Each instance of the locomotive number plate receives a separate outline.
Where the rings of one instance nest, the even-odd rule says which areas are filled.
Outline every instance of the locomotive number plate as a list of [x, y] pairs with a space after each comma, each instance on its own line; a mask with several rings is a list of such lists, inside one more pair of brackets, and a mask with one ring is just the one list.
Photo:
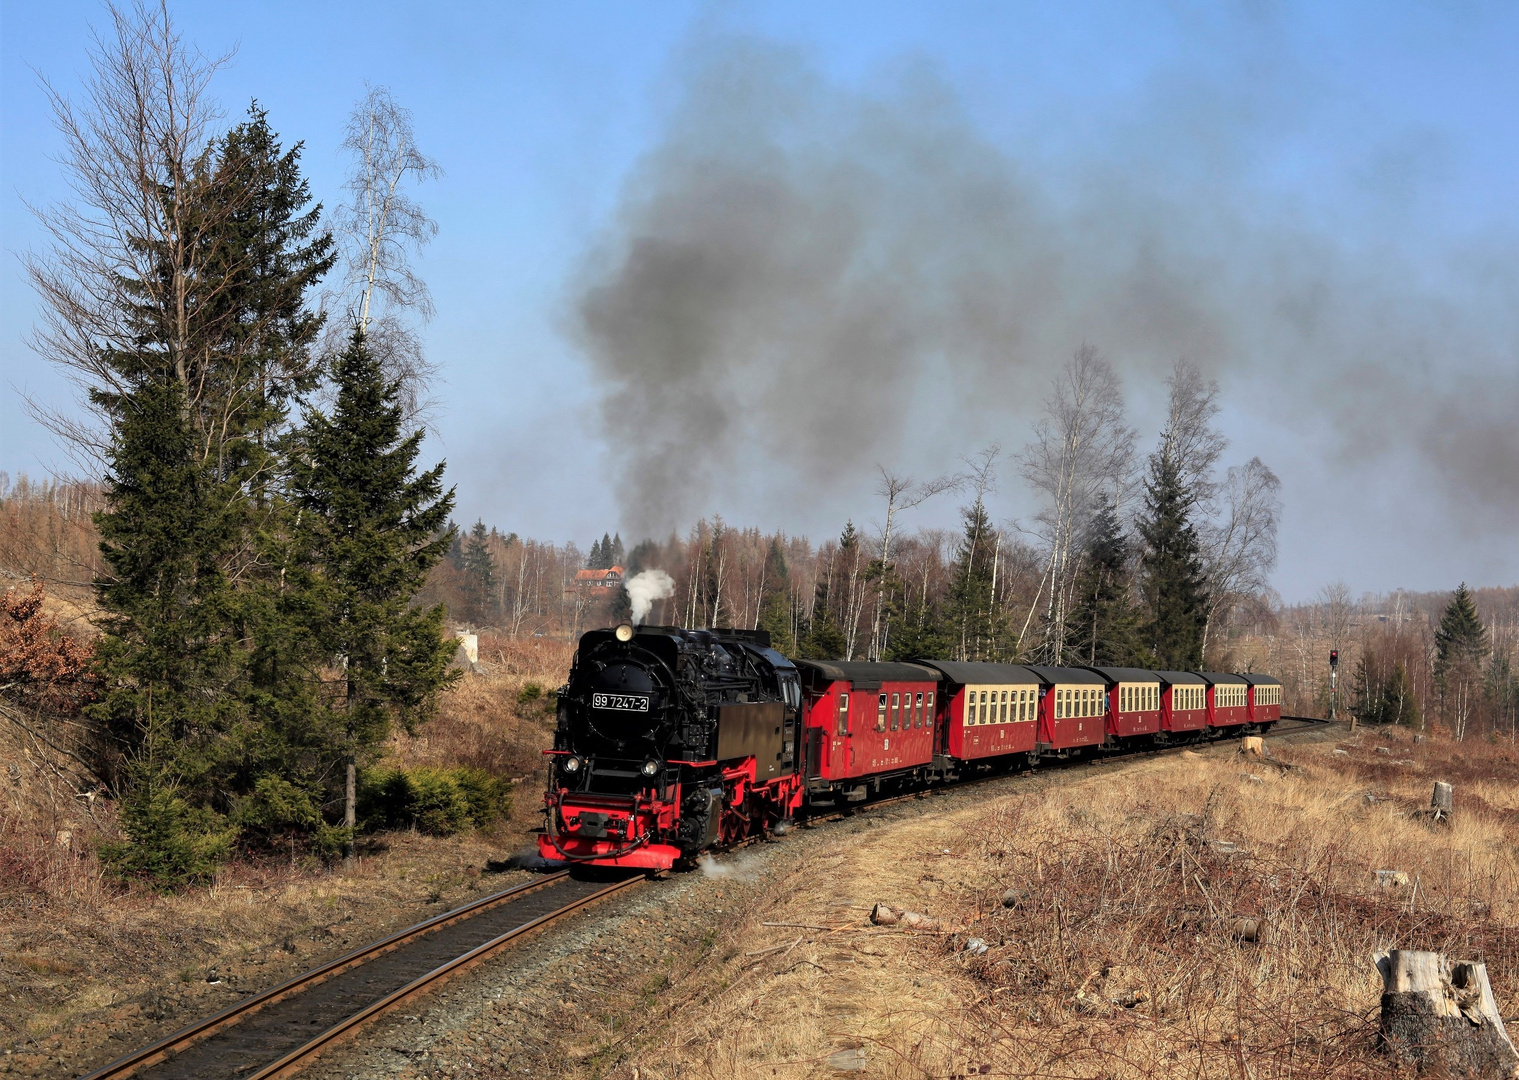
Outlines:
[[625, 711], [642, 712], [649, 712], [649, 700], [647, 696], [635, 695], [600, 693], [593, 693], [592, 700], [592, 708]]

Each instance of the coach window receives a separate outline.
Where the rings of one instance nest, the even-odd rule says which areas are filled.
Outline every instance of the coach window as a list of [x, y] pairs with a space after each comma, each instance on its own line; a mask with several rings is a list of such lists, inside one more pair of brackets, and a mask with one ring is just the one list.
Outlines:
[[890, 726], [892, 731], [899, 730], [900, 706], [900, 695], [894, 692], [891, 696], [891, 720]]
[[886, 731], [887, 707], [888, 698], [885, 693], [881, 693], [878, 697], [877, 731]]
[[840, 693], [839, 698], [837, 725], [837, 734], [842, 736], [848, 733], [849, 694], [845, 693]]
[[926, 710], [926, 714], [931, 724], [932, 720], [934, 707], [934, 694], [930, 691], [927, 695], [925, 704]]
[[914, 728], [920, 728], [923, 726], [923, 717], [924, 695], [922, 692], [918, 692], [915, 699], [914, 720]]

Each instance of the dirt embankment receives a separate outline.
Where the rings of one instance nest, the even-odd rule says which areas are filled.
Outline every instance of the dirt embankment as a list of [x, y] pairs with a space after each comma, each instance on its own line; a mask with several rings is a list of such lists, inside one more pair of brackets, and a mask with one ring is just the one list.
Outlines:
[[39, 748], [1, 730], [0, 758], [10, 766], [0, 777], [0, 835], [6, 880], [0, 880], [0, 1074], [71, 1077], [313, 965], [471, 899], [528, 878], [520, 872], [493, 873], [490, 866], [531, 844], [528, 830], [540, 823], [541, 751], [551, 740], [553, 683], [531, 673], [567, 662], [551, 642], [536, 648], [554, 653], [545, 662], [527, 642], [519, 655], [492, 648], [483, 674], [467, 676], [448, 693], [438, 716], [417, 738], [397, 738], [388, 763], [405, 765], [470, 765], [515, 779], [510, 817], [483, 832], [444, 838], [405, 832], [367, 836], [351, 872], [299, 852], [245, 857], [223, 868], [212, 885], [166, 896], [138, 887], [125, 887], [103, 876], [92, 844], [115, 833], [110, 800], [77, 798], [65, 774], [51, 772]]
[[[1519, 755], [1494, 747], [1415, 742], [1397, 732], [1373, 731], [1353, 741], [1268, 739], [1276, 762], [1240, 757], [1232, 746], [1017, 778], [889, 806], [737, 853], [702, 871], [652, 885], [453, 984], [413, 1017], [396, 1018], [326, 1063], [320, 1077], [569, 1076], [647, 1080], [867, 1076], [895, 1078], [1052, 1075], [1076, 1077], [1392, 1076], [1373, 1046], [1380, 982], [1368, 954], [1382, 945], [1422, 946], [1485, 959], [1504, 1015], [1519, 1013]], [[1448, 828], [1419, 818], [1435, 778], [1457, 783], [1457, 818]], [[939, 927], [873, 926], [869, 909], [880, 901], [932, 916]], [[1375, 870], [1402, 870], [1409, 884], [1379, 887]]]

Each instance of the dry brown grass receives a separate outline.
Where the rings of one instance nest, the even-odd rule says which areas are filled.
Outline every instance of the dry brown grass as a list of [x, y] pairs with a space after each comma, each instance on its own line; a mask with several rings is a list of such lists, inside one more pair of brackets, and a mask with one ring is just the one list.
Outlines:
[[[1336, 753], [1330, 744], [1278, 749], [1279, 766], [1236, 756], [1227, 748], [1129, 764], [1119, 771], [1041, 779], [983, 805], [881, 827], [777, 880], [715, 944], [716, 962], [679, 982], [668, 996], [672, 1018], [649, 1029], [635, 1055], [642, 1077], [801, 1077], [831, 1075], [827, 1056], [854, 1046], [866, 1050], [865, 1075], [899, 1077], [1365, 1077], [1397, 1075], [1373, 1046], [1381, 983], [1369, 955], [1384, 946], [1431, 948], [1486, 961], [1503, 1013], [1519, 1011], [1519, 794], [1508, 755], [1475, 758], [1451, 743], [1405, 741], [1377, 731]], [[864, 914], [875, 899], [926, 912], [945, 922], [945, 932], [925, 934], [868, 926]], [[1448, 827], [1417, 817], [1437, 777], [1457, 783], [1457, 817]], [[1375, 885], [1374, 869], [1405, 870], [1410, 887], [1388, 890]], [[1257, 920], [1260, 941], [1240, 940], [1241, 918]], [[989, 945], [981, 956], [963, 947], [972, 936]]]
[[[569, 655], [558, 643], [490, 643], [479, 674], [466, 674], [445, 694], [437, 717], [414, 737], [398, 736], [390, 754], [391, 763], [477, 766], [519, 781], [510, 818], [483, 832], [447, 838], [397, 833], [373, 836], [350, 872], [297, 852], [241, 860], [221, 868], [212, 884], [167, 897], [105, 878], [93, 850], [98, 840], [116, 836], [114, 809], [67, 761], [12, 725], [0, 724], [0, 982], [9, 996], [0, 1014], [0, 1043], [54, 1064], [61, 1053], [74, 1067], [111, 1026], [139, 1035], [224, 1005], [228, 989], [253, 990], [316, 960], [438, 910], [437, 905], [499, 887], [499, 878], [482, 877], [481, 868], [528, 844], [527, 830], [538, 823], [540, 753], [551, 741], [554, 689], [563, 679]], [[544, 692], [528, 701], [523, 689], [535, 681]], [[206, 983], [209, 969], [217, 968], [220, 983]]]

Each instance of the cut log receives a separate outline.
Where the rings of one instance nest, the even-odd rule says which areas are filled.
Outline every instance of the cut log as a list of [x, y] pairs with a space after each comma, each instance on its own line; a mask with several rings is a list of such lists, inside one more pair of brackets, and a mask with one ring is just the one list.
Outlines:
[[1485, 963], [1451, 962], [1440, 953], [1411, 950], [1393, 950], [1374, 954], [1373, 959], [1384, 980], [1379, 1041], [1381, 1049], [1394, 1058], [1414, 1065], [1419, 1072], [1437, 1072], [1445, 1076], [1486, 1080], [1519, 1077], [1519, 1054], [1508, 1037], [1488, 980]]
[[872, 908], [869, 917], [871, 923], [881, 926], [898, 925], [919, 929], [936, 929], [939, 925], [937, 920], [925, 914], [892, 907], [884, 903], [876, 903]]

